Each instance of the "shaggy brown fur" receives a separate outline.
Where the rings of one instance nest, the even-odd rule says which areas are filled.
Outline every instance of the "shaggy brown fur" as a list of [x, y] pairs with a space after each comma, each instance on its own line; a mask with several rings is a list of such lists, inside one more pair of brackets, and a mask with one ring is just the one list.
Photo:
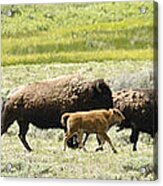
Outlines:
[[125, 119], [122, 113], [117, 109], [111, 109], [107, 110], [95, 110], [86, 112], [66, 113], [62, 116], [61, 121], [61, 122], [63, 125], [63, 126], [67, 125], [67, 131], [65, 135], [64, 142], [64, 150], [66, 150], [66, 145], [68, 140], [75, 134], [77, 134], [80, 148], [83, 148], [83, 144], [82, 141], [83, 135], [85, 132], [89, 134], [92, 133], [97, 133], [101, 140], [102, 140], [101, 147], [103, 147], [105, 141], [107, 141], [110, 145], [112, 148], [113, 152], [117, 152], [112, 144], [111, 140], [110, 139], [107, 134], [107, 132], [110, 128], [112, 126], [118, 123], [120, 123]]
[[113, 94], [114, 106], [120, 110], [124, 115], [126, 119], [120, 126], [120, 130], [124, 129], [125, 128], [131, 128], [132, 132], [130, 138], [130, 142], [134, 143], [133, 150], [137, 150], [136, 145], [138, 140], [139, 132], [144, 132], [149, 134], [153, 137], [154, 137], [158, 129], [158, 110], [157, 95], [155, 90], [151, 89], [139, 89], [135, 90], [125, 90], [117, 91], [117, 92]]
[[[64, 128], [65, 132], [67, 130], [60, 123], [60, 119], [62, 114], [66, 112], [87, 111], [93, 109], [97, 109], [104, 108], [108, 109], [113, 107], [112, 94], [109, 86], [105, 83], [103, 79], [99, 79], [94, 81], [86, 81], [80, 76], [72, 75], [74, 76], [64, 76], [50, 80], [29, 84], [20, 88], [15, 89], [12, 93], [8, 95], [7, 99], [4, 104], [1, 112], [2, 116], [1, 121], [1, 135], [3, 135], [8, 129], [12, 123], [16, 120], [18, 124], [20, 129], [19, 133], [19, 137], [25, 147], [28, 151], [32, 151], [26, 140], [26, 136], [28, 129], [30, 123], [41, 129], [56, 128]], [[71, 141], [70, 145], [73, 146], [72, 141]]]

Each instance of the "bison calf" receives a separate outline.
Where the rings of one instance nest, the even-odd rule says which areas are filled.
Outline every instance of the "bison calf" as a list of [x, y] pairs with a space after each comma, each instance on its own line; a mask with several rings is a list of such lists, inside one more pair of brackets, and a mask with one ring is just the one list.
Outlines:
[[101, 147], [102, 149], [105, 142], [106, 141], [109, 143], [112, 148], [113, 152], [115, 153], [117, 152], [112, 143], [111, 140], [107, 134], [107, 132], [110, 128], [111, 127], [116, 124], [120, 124], [125, 118], [121, 112], [117, 109], [113, 108], [115, 109], [104, 110], [106, 109], [100, 110], [94, 110], [86, 112], [84, 112], [66, 113], [62, 115], [61, 122], [64, 127], [67, 126], [67, 132], [65, 133], [64, 144], [64, 150], [66, 150], [67, 141], [74, 135], [77, 134], [78, 138], [79, 146], [79, 148], [83, 148], [84, 146], [82, 142], [83, 134], [85, 133], [89, 134], [92, 133], [96, 133], [100, 139], [101, 141]]

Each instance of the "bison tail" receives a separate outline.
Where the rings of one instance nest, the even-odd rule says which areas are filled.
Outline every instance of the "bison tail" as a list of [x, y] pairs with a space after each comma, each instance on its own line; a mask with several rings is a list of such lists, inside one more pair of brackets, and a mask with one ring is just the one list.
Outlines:
[[70, 116], [70, 113], [64, 113], [66, 114], [62, 115], [61, 119], [61, 123], [64, 128], [67, 128], [67, 121]]

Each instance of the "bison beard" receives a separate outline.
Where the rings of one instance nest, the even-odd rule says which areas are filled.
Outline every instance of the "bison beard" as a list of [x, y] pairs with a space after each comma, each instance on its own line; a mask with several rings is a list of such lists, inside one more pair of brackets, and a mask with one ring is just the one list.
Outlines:
[[157, 132], [158, 128], [158, 110], [157, 95], [155, 90], [153, 89], [138, 89], [136, 90], [125, 90], [117, 91], [117, 92], [113, 94], [113, 98], [114, 106], [120, 110], [124, 115], [126, 119], [120, 126], [119, 131], [125, 128], [131, 128], [132, 131], [130, 137], [130, 142], [134, 144], [133, 146], [133, 150], [136, 151], [137, 149], [137, 145], [138, 137], [140, 132], [144, 132], [150, 134], [153, 138]]
[[[108, 109], [113, 107], [112, 93], [108, 85], [104, 81], [103, 79], [99, 79], [94, 81], [86, 81], [80, 76], [74, 76], [64, 76], [50, 80], [40, 82], [27, 85], [20, 88], [8, 95], [7, 99], [3, 105], [1, 113], [1, 135], [6, 133], [11, 124], [15, 121], [17, 121], [19, 128], [19, 137], [22, 142], [24, 146], [28, 151], [32, 150], [28, 144], [26, 140], [26, 136], [30, 123], [37, 127], [42, 129], [55, 128], [60, 128], [66, 130], [66, 126], [64, 127], [60, 124], [61, 115], [66, 112], [82, 111], [86, 111], [94, 109], [98, 109], [103, 108]], [[74, 136], [67, 144], [71, 147], [78, 147]]]

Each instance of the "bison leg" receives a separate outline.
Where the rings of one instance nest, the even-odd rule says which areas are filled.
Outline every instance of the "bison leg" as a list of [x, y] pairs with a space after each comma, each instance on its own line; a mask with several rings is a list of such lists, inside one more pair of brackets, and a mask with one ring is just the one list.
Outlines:
[[67, 141], [68, 148], [69, 147], [74, 149], [78, 148], [77, 136], [75, 135]]
[[18, 121], [19, 127], [19, 139], [20, 139], [24, 146], [29, 152], [32, 151], [31, 147], [29, 145], [26, 140], [26, 135], [29, 127], [29, 123]]
[[[102, 137], [97, 134], [96, 137], [97, 141], [99, 145], [99, 146], [103, 143], [104, 145], [105, 140], [102, 138], [100, 138]], [[103, 140], [104, 140], [104, 141], [103, 142]]]
[[96, 136], [97, 142], [98, 140], [99, 147], [97, 147], [95, 151], [96, 151], [96, 152], [101, 150], [102, 151], [103, 150], [103, 146], [105, 142], [104, 138], [102, 138], [104, 137], [98, 134]]
[[[75, 134], [74, 136], [70, 138], [67, 142], [68, 147], [75, 149], [78, 148], [77, 137]], [[67, 127], [65, 127], [64, 130], [65, 134], [67, 131]]]
[[[75, 149], [78, 147], [77, 138], [77, 136], [75, 135], [67, 141], [68, 148], [69, 147]], [[67, 130], [67, 127], [68, 126], [64, 127], [64, 131], [66, 134]]]
[[104, 140], [108, 142], [112, 148], [113, 152], [116, 153], [117, 153], [117, 152], [112, 143], [110, 138], [109, 137], [106, 133], [103, 133], [102, 136], [104, 139]]
[[82, 142], [84, 132], [83, 134], [83, 131], [79, 131], [81, 132], [78, 132], [78, 138], [79, 148], [84, 150], [85, 152], [86, 150]]
[[[102, 142], [100, 141], [104, 140], [105, 141], [101, 136], [97, 134], [96, 137], [97, 140], [100, 147], [96, 148], [95, 152], [96, 151], [103, 150], [103, 146], [101, 146]], [[88, 141], [89, 133], [86, 133], [86, 134], [85, 138], [83, 142], [83, 146], [85, 146], [87, 139]]]
[[5, 133], [6, 133], [8, 129], [11, 125], [12, 123], [7, 124], [9, 123], [2, 124], [4, 123], [1, 123], [1, 136]]
[[64, 142], [64, 150], [63, 148], [64, 152], [66, 149], [67, 143], [70, 138], [75, 134], [73, 133], [67, 132], [65, 133]]
[[83, 146], [85, 146], [87, 139], [88, 141], [89, 133], [86, 133], [86, 134], [85, 138], [83, 142]]
[[139, 133], [136, 129], [132, 129], [132, 132], [130, 138], [130, 142], [135, 144], [133, 146], [133, 151], [137, 151], [137, 144]]
[[3, 103], [4, 105], [1, 106], [5, 108], [2, 108], [1, 113], [1, 135], [2, 135], [7, 132], [8, 129], [15, 120], [15, 114], [14, 116], [13, 111], [11, 111], [6, 108], [8, 106], [4, 106], [6, 105]]

